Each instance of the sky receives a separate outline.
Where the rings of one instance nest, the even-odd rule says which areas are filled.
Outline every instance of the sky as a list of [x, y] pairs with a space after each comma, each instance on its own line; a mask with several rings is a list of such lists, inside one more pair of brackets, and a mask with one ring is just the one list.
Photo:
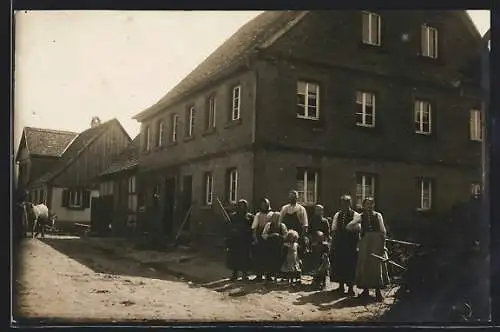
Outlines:
[[[103, 122], [116, 117], [133, 139], [139, 133], [139, 125], [132, 117], [158, 101], [172, 88], [240, 27], [262, 11], [91, 11], [23, 11], [15, 13], [14, 125], [14, 154], [17, 149], [24, 126], [47, 128], [80, 132], [90, 127], [91, 118], [97, 115]], [[470, 15], [480, 33], [484, 34], [490, 28], [490, 14], [488, 10], [469, 10]]]

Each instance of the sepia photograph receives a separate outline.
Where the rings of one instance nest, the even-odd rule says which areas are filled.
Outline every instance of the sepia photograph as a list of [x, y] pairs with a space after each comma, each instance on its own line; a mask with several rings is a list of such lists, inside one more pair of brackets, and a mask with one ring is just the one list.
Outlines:
[[409, 324], [484, 323], [490, 322], [490, 238], [487, 131], [489, 101], [490, 10], [370, 10], [195, 11], [37, 10], [13, 12], [12, 208], [12, 299], [11, 326], [91, 324], [254, 323]]

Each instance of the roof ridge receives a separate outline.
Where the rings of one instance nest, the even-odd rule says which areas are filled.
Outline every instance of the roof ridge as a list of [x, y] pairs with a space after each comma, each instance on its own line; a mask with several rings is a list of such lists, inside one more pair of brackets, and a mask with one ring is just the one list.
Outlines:
[[61, 130], [48, 128], [44, 128], [28, 126], [25, 126], [24, 129], [28, 129], [38, 131], [48, 132], [66, 134], [78, 134], [78, 132], [69, 131], [65, 130]]

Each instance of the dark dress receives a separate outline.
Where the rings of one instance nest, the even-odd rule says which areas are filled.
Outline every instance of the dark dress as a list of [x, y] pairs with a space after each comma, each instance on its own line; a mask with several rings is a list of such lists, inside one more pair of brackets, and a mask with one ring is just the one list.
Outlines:
[[267, 238], [264, 242], [264, 249], [266, 254], [264, 259], [266, 272], [274, 274], [279, 272], [283, 261], [282, 250], [284, 240], [287, 230], [285, 224], [274, 225], [270, 222], [269, 234], [277, 233], [280, 236], [271, 236]]
[[298, 253], [299, 255], [299, 259], [303, 259], [307, 254], [309, 250], [309, 241], [306, 237], [303, 231], [303, 227], [298, 216], [298, 212], [290, 213], [285, 212], [283, 219], [283, 223], [287, 228], [289, 230], [294, 230], [298, 233], [299, 237], [298, 245], [299, 243], [299, 249]]
[[266, 241], [262, 238], [262, 234], [268, 219], [269, 219], [269, 213], [264, 213], [260, 212], [256, 214], [255, 218], [258, 218], [258, 222], [259, 221], [255, 230], [255, 234], [258, 241], [252, 245], [251, 249], [252, 263], [253, 271], [258, 274], [266, 273], [266, 262], [267, 250]]
[[227, 256], [227, 266], [230, 270], [246, 272], [251, 268], [251, 251], [252, 234], [251, 225], [253, 221], [253, 215], [249, 213], [243, 214], [237, 213], [233, 213], [230, 215], [231, 223], [229, 224], [228, 235], [226, 240]]
[[326, 218], [315, 215], [313, 215], [309, 221], [308, 234], [311, 240], [313, 240], [315, 235], [317, 231], [321, 231], [323, 234], [325, 239], [328, 239], [330, 236], [330, 226], [328, 221]]
[[336, 229], [333, 233], [332, 250], [332, 259], [330, 279], [337, 282], [350, 283], [354, 282], [356, 269], [357, 255], [357, 247], [359, 239], [359, 232], [350, 231], [346, 230], [346, 225], [353, 220], [354, 214], [353, 209], [346, 212], [340, 211], [337, 218], [336, 225]]

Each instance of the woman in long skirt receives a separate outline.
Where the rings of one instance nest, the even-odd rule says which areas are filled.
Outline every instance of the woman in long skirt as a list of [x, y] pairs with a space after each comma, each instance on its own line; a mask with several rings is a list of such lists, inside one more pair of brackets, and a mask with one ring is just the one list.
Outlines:
[[371, 254], [375, 254], [381, 257], [387, 257], [387, 253], [385, 249], [385, 243], [386, 229], [384, 224], [382, 215], [378, 212], [374, 211], [374, 202], [373, 198], [367, 198], [363, 200], [363, 211], [359, 218], [356, 218], [348, 224], [347, 228], [354, 229], [357, 225], [361, 225], [361, 239], [359, 243], [359, 249], [356, 270], [356, 284], [358, 288], [364, 289], [360, 296], [365, 297], [369, 296], [369, 289], [375, 289], [376, 298], [379, 302], [383, 301], [381, 290], [389, 283], [389, 279], [387, 265]]
[[[255, 281], [261, 281], [266, 270], [265, 264], [266, 256], [266, 246], [265, 241], [262, 237], [263, 231], [266, 225], [270, 220], [273, 213], [270, 206], [270, 202], [267, 198], [263, 198], [260, 203], [259, 212], [255, 215], [252, 226], [253, 235], [252, 252], [252, 261], [253, 269], [257, 276], [256, 275]], [[268, 279], [271, 277], [267, 275]]]
[[346, 226], [355, 219], [359, 219], [360, 215], [351, 209], [351, 197], [347, 195], [341, 197], [341, 210], [335, 214], [332, 224], [332, 235], [333, 237], [331, 249], [331, 258], [332, 262], [331, 269], [330, 280], [339, 283], [339, 287], [334, 290], [344, 294], [346, 284], [348, 287], [348, 296], [355, 296], [353, 286], [354, 286], [357, 256], [357, 249], [359, 237], [360, 224], [353, 230], [346, 229]]
[[263, 230], [262, 237], [264, 240], [264, 247], [265, 251], [264, 264], [266, 273], [269, 277], [273, 277], [277, 280], [283, 260], [282, 251], [284, 239], [287, 233], [287, 228], [280, 220], [280, 212], [274, 212], [271, 216], [271, 221], [267, 223]]

